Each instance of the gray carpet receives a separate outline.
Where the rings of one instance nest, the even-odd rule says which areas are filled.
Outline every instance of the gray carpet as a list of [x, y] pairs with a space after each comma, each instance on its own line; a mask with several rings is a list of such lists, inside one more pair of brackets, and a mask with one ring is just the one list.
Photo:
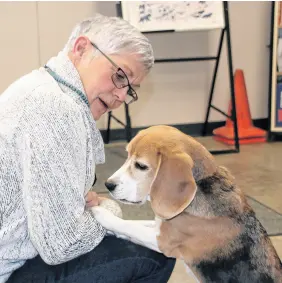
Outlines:
[[282, 235], [282, 215], [279, 213], [253, 199], [254, 198], [247, 197], [248, 201], [248, 202], [254, 210], [258, 219], [259, 219], [261, 223], [264, 227], [269, 235], [271, 236]]
[[[113, 145], [107, 146], [105, 150], [106, 156], [106, 160], [105, 164], [97, 166], [97, 181], [93, 190], [99, 193], [108, 193], [104, 185], [105, 180], [117, 170], [124, 162], [126, 159], [127, 155], [124, 144], [114, 146]], [[250, 204], [254, 210], [258, 218], [267, 231], [270, 236], [282, 234], [282, 215], [261, 203], [250, 197], [247, 197]], [[147, 203], [142, 206], [125, 205], [121, 205], [125, 219], [142, 219], [147, 220], [153, 219], [154, 216], [149, 203]]]

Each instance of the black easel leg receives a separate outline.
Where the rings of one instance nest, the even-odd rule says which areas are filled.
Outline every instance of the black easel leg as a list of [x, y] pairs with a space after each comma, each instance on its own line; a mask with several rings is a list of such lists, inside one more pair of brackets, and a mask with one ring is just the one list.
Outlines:
[[273, 141], [273, 135], [271, 131], [271, 112], [272, 94], [272, 81], [273, 71], [272, 73], [273, 64], [272, 59], [273, 61], [273, 47], [274, 41], [273, 34], [275, 22], [275, 5], [277, 4], [274, 2], [276, 1], [272, 2], [271, 15], [271, 22], [270, 33], [269, 56], [269, 88], [268, 111], [268, 137], [268, 141]]
[[108, 111], [108, 117], [107, 130], [106, 134], [105, 143], [108, 144], [110, 140], [110, 127], [112, 115], [112, 114], [111, 110], [109, 113]]
[[229, 71], [230, 86], [231, 94], [232, 114], [232, 118], [234, 125], [234, 138], [236, 151], [239, 152], [240, 150], [238, 133], [237, 116], [236, 108], [235, 93], [234, 87], [233, 66], [232, 60], [231, 43], [230, 29], [229, 20], [228, 5], [227, 1], [224, 1], [224, 13], [226, 29], [227, 43], [227, 52]]
[[212, 101], [214, 90], [218, 68], [220, 60], [220, 58], [223, 42], [224, 37], [225, 29], [222, 29], [220, 37], [220, 39], [217, 53], [217, 57], [214, 69], [213, 77], [211, 86], [210, 91], [208, 104], [205, 121], [203, 126], [202, 133], [203, 136], [206, 136], [209, 117]]
[[132, 136], [131, 119], [129, 113], [129, 108], [127, 104], [125, 103], [124, 102], [125, 108], [126, 122], [125, 131], [126, 129], [126, 134], [127, 142], [129, 142], [131, 140]]

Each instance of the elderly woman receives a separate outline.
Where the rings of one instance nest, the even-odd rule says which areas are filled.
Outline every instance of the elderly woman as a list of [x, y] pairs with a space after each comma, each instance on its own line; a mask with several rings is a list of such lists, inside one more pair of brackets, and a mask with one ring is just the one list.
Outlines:
[[25, 282], [32, 283], [55, 282], [82, 283], [93, 282], [98, 283], [117, 282], [160, 283], [167, 282], [173, 269], [175, 261], [143, 247], [112, 236], [106, 236], [106, 232], [95, 219], [87, 207], [97, 205], [97, 196], [89, 191], [95, 179], [95, 165], [104, 162], [104, 148], [102, 139], [95, 122], [107, 111], [118, 108], [123, 102], [129, 103], [137, 100], [136, 89], [152, 67], [154, 59], [151, 45], [141, 33], [122, 19], [98, 15], [83, 21], [76, 26], [62, 52], [47, 62], [45, 66], [33, 71], [14, 82], [0, 97], [0, 282], [19, 283]]

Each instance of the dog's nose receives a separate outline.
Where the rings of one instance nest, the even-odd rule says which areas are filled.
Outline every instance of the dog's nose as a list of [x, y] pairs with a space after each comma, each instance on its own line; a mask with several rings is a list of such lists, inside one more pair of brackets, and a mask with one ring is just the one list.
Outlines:
[[105, 185], [109, 191], [113, 191], [116, 187], [116, 184], [111, 182], [105, 182]]

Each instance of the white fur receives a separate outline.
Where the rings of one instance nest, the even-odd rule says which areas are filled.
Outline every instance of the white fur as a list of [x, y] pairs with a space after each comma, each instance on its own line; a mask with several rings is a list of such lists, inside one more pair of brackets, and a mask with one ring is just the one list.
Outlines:
[[[150, 166], [148, 170], [142, 171], [135, 168], [134, 165], [137, 160], [133, 158], [128, 158], [126, 162], [106, 181], [111, 182], [116, 184], [116, 189], [110, 193], [114, 198], [118, 200], [123, 201], [134, 203], [142, 203], [146, 202], [147, 198], [148, 198], [152, 181], [148, 176], [150, 171]], [[147, 165], [148, 163], [142, 159], [137, 161]]]
[[134, 243], [144, 246], [157, 252], [161, 253], [158, 247], [157, 238], [159, 234], [159, 228], [157, 222], [153, 221], [149, 222], [145, 221], [144, 223], [136, 221], [130, 220], [124, 220], [118, 217], [113, 214], [108, 210], [100, 206], [96, 206], [91, 208], [92, 212], [95, 216], [95, 219], [105, 228], [111, 232], [109, 234], [113, 233], [117, 236], [128, 240]]
[[128, 161], [124, 163], [122, 167], [111, 176], [108, 180], [114, 182], [118, 185], [112, 193], [111, 191], [111, 195], [116, 199], [121, 200], [126, 200], [130, 202], [136, 202], [137, 200], [137, 184], [135, 180], [127, 173], [131, 162], [128, 159]]

